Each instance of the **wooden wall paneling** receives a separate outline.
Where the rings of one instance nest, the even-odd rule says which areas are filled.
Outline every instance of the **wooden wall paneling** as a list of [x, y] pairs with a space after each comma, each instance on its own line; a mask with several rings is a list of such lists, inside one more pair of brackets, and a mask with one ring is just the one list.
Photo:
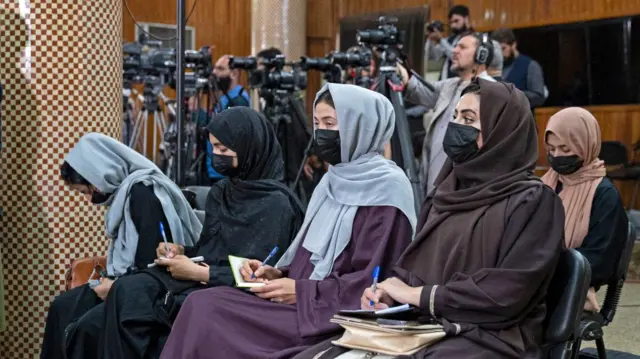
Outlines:
[[333, 0], [307, 0], [307, 38], [321, 38], [330, 39], [334, 37], [336, 32], [336, 22], [334, 6], [336, 7]]

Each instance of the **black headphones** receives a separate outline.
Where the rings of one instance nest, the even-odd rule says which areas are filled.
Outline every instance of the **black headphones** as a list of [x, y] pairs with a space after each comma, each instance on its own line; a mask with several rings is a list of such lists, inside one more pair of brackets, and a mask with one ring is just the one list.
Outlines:
[[493, 59], [493, 55], [494, 47], [492, 43], [489, 39], [487, 32], [483, 34], [477, 34], [475, 35], [479, 42], [480, 43], [475, 52], [474, 60], [476, 64], [488, 66]]

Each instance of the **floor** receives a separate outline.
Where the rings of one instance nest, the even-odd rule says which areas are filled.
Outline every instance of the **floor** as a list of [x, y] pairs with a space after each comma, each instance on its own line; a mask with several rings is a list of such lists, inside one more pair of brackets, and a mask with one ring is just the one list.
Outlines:
[[[607, 349], [612, 349], [629, 353], [640, 355], [640, 283], [626, 283], [623, 289], [621, 302], [613, 322], [604, 330], [605, 338], [605, 345]], [[602, 303], [604, 296], [604, 288], [598, 294], [599, 302]], [[588, 343], [583, 343], [583, 347], [596, 347], [592, 341]]]

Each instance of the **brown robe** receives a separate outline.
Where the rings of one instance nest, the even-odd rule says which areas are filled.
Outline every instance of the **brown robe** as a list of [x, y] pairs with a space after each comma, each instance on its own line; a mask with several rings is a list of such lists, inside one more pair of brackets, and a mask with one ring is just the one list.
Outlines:
[[[460, 333], [416, 354], [413, 358], [537, 358], [542, 338], [542, 322], [546, 313], [544, 300], [546, 289], [553, 274], [562, 245], [563, 222], [549, 218], [563, 218], [563, 207], [554, 192], [542, 185], [525, 191], [498, 202], [479, 212], [473, 211], [452, 215], [438, 216], [436, 210], [429, 203], [424, 210], [428, 215], [419, 222], [425, 224], [420, 232], [421, 236], [428, 235], [429, 239], [423, 242], [419, 248], [411, 248], [420, 253], [420, 259], [426, 266], [418, 275], [398, 267], [399, 277], [412, 286], [423, 286], [420, 307], [426, 313], [430, 313], [430, 299], [433, 286], [438, 285], [434, 293], [433, 309], [435, 317], [460, 325]], [[431, 225], [428, 218], [442, 218], [441, 222], [428, 233], [424, 233]], [[485, 219], [504, 218], [504, 223]]]
[[355, 216], [350, 243], [335, 261], [331, 274], [323, 280], [317, 281], [308, 279], [314, 268], [310, 261], [311, 253], [301, 246], [284, 276], [296, 280], [296, 305], [290, 305], [272, 302], [234, 288], [223, 287], [201, 290], [190, 294], [179, 313], [162, 354], [161, 359], [201, 358], [240, 359], [266, 359], [289, 358], [307, 348], [340, 332], [342, 328], [328, 321], [339, 309], [359, 309], [360, 298], [365, 288], [371, 285], [373, 269], [379, 265], [384, 275], [390, 274], [392, 267], [411, 240], [412, 230], [409, 221], [403, 213], [394, 207], [360, 207]]
[[478, 80], [480, 99], [480, 119], [483, 144], [475, 156], [461, 163], [446, 162], [436, 181], [436, 190], [426, 201], [421, 214], [416, 239], [402, 256], [396, 269], [400, 278], [412, 286], [423, 286], [420, 308], [443, 322], [452, 336], [416, 354], [413, 358], [537, 358], [542, 338], [542, 322], [546, 314], [544, 298], [563, 246], [564, 212], [561, 201], [553, 191], [533, 176], [537, 154], [537, 134], [525, 95], [510, 84], [496, 83]]

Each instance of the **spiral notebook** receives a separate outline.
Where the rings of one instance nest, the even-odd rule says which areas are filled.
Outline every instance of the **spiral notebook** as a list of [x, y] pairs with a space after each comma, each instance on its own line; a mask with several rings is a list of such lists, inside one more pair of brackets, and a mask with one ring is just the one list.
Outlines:
[[241, 288], [247, 288], [264, 286], [265, 284], [261, 282], [251, 282], [245, 281], [239, 270], [243, 267], [243, 263], [248, 259], [229, 255], [228, 258], [231, 269], [236, 283], [236, 287]]

